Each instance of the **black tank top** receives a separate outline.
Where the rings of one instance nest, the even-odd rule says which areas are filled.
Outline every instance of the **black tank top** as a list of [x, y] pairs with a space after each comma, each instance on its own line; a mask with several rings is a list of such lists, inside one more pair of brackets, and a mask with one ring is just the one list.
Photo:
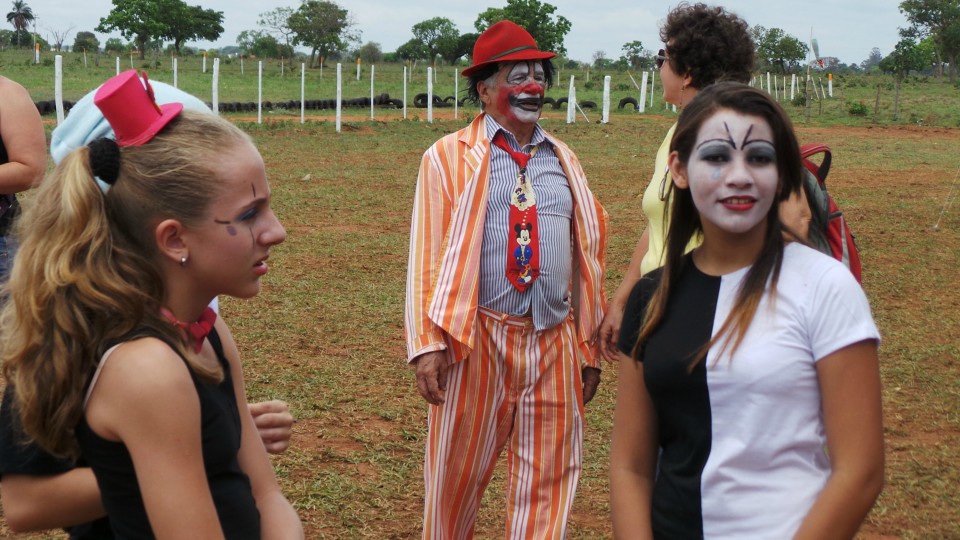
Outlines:
[[[238, 460], [241, 437], [241, 424], [229, 366], [223, 352], [222, 343], [214, 329], [208, 337], [224, 370], [224, 380], [218, 384], [203, 382], [191, 369], [191, 375], [200, 400], [202, 428], [202, 449], [205, 468], [221, 526], [227, 539], [260, 539], [260, 516], [253, 497], [249, 479], [241, 469]], [[143, 539], [155, 537], [149, 523], [130, 454], [124, 444], [103, 439], [91, 430], [86, 421], [82, 419], [77, 432], [83, 458], [93, 468], [101, 493], [101, 497], [117, 539]]]

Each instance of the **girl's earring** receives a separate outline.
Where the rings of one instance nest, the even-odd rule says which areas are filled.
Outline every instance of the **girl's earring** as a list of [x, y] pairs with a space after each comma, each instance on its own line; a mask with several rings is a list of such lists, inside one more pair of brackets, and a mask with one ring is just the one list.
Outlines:
[[667, 179], [670, 171], [665, 172], [660, 184], [658, 196], [660, 201], [667, 201]]
[[181, 267], [185, 267], [187, 261], [187, 257], [185, 256], [181, 256], [180, 261], [180, 265]]

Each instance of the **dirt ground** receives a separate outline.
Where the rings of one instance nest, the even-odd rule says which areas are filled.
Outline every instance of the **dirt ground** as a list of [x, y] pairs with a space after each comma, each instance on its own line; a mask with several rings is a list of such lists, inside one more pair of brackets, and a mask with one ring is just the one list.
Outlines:
[[[857, 537], [865, 539], [960, 538], [960, 512], [955, 493], [960, 481], [960, 398], [960, 294], [960, 217], [960, 163], [956, 153], [959, 130], [911, 126], [885, 127], [796, 127], [801, 142], [825, 142], [834, 150], [834, 165], [827, 183], [855, 232], [864, 262], [864, 284], [884, 339], [881, 348], [888, 486]], [[418, 538], [422, 504], [422, 471], [416, 468], [422, 456], [423, 403], [416, 398], [411, 377], [398, 363], [404, 354], [395, 312], [385, 315], [372, 338], [350, 333], [361, 331], [311, 311], [301, 317], [316, 320], [318, 338], [283, 333], [289, 344], [270, 363], [303, 375], [304, 390], [291, 391], [289, 399], [303, 414], [296, 425], [290, 454], [277, 462], [285, 488], [297, 504], [310, 538]], [[587, 445], [591, 468], [584, 471], [571, 522], [572, 538], [609, 538], [605, 456], [597, 455], [607, 448], [615, 379], [606, 371], [599, 395], [588, 411]], [[618, 163], [604, 165], [601, 149], [576, 146], [569, 136], [560, 136], [577, 150], [591, 179], [591, 185], [612, 216], [612, 228], [625, 238], [608, 249], [608, 269], [625, 267], [639, 219], [636, 198], [639, 183], [629, 190], [601, 178], [621, 174]], [[403, 232], [409, 213], [407, 204], [383, 217], [390, 224], [360, 225], [344, 222], [326, 208], [312, 209], [310, 219], [288, 225], [290, 237], [329, 236], [332, 243]], [[331, 287], [340, 287], [339, 274], [359, 264], [370, 274], [405, 265], [405, 253], [380, 253], [381, 261], [359, 263], [335, 252], [286, 253], [288, 272], [294, 279], [303, 272], [329, 272]], [[247, 338], [240, 349], [245, 359], [252, 356], [260, 335], [243, 326], [244, 317], [259, 320], [254, 308], [231, 313], [233, 334]], [[477, 538], [497, 538], [501, 529], [500, 507], [485, 501], [478, 521]], [[269, 171], [281, 177], [300, 178], [304, 174], [296, 163], [267, 157], [283, 143], [261, 142]], [[648, 166], [668, 120], [654, 125], [655, 142], [643, 139], [631, 159]], [[343, 112], [344, 131], [369, 132], [370, 112], [354, 109]], [[312, 388], [307, 384], [319, 369], [350, 388]], [[367, 166], [360, 156], [330, 158], [319, 156], [353, 172]], [[378, 500], [377, 486], [391, 484], [391, 475], [401, 475], [408, 484]], [[379, 355], [372, 360], [357, 352], [357, 340], [371, 339]], [[299, 121], [299, 115], [264, 112], [264, 122]], [[324, 296], [325, 309], [350, 311], [350, 302]], [[386, 123], [401, 120], [400, 111], [376, 110], [376, 120]], [[408, 119], [425, 123], [427, 110], [410, 108]], [[453, 119], [453, 109], [435, 109], [436, 121]], [[255, 123], [256, 115], [229, 115], [231, 121]], [[247, 387], [282, 384], [271, 379], [250, 381]], [[546, 111], [545, 118], [562, 123], [564, 112]], [[392, 288], [402, 277], [383, 275]], [[592, 124], [600, 118], [599, 111], [587, 111]], [[417, 160], [417, 151], [407, 151], [402, 159]], [[334, 122], [333, 114], [323, 113], [322, 122]], [[327, 139], [331, 154], [341, 152]], [[9, 533], [0, 522], [0, 537]]]

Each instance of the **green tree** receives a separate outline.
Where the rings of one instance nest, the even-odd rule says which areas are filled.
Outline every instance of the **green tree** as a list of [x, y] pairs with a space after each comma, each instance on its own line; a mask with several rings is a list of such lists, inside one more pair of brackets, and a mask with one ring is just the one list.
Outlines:
[[128, 50], [128, 46], [124, 42], [118, 38], [108, 38], [104, 45], [104, 53], [113, 53], [117, 55], [124, 53]]
[[258, 24], [265, 29], [270, 34], [283, 39], [284, 43], [292, 49], [291, 43], [295, 33], [289, 24], [290, 17], [294, 12], [293, 8], [285, 7], [279, 7], [273, 10], [259, 14]]
[[910, 38], [902, 38], [897, 44], [891, 54], [881, 60], [879, 67], [881, 71], [892, 74], [895, 80], [894, 120], [898, 119], [899, 113], [899, 98], [902, 81], [911, 71], [924, 69], [928, 63], [927, 59], [923, 58], [923, 50]]
[[17, 47], [21, 47], [21, 36], [28, 27], [31, 22], [35, 21], [35, 17], [31, 9], [24, 0], [13, 0], [12, 5], [13, 9], [7, 13], [6, 18], [7, 22], [13, 25], [16, 33]]
[[435, 67], [437, 55], [447, 56], [450, 51], [456, 48], [458, 43], [459, 33], [454, 23], [449, 19], [441, 17], [435, 17], [416, 24], [412, 27], [413, 38], [421, 43], [431, 63]]
[[168, 29], [164, 34], [156, 36], [173, 40], [174, 49], [179, 57], [183, 43], [192, 40], [201, 40], [214, 41], [220, 37], [224, 30], [222, 25], [224, 16], [223, 12], [210, 9], [205, 9], [199, 6], [189, 6], [184, 3], [180, 2], [173, 11], [168, 12], [165, 17]]
[[364, 62], [368, 64], [377, 64], [383, 61], [383, 52], [380, 44], [375, 42], [367, 42], [357, 50], [357, 56]]
[[124, 38], [133, 41], [138, 49], [141, 60], [145, 58], [147, 45], [150, 40], [165, 35], [169, 29], [165, 21], [165, 12], [173, 11], [178, 9], [179, 0], [112, 0], [113, 8], [107, 17], [101, 19], [95, 30], [104, 33], [119, 31]]
[[81, 51], [85, 50], [91, 52], [95, 52], [99, 51], [100, 43], [94, 32], [82, 31], [77, 33], [72, 49], [74, 51]]
[[223, 32], [223, 12], [204, 9], [199, 6], [189, 6], [182, 0], [112, 0], [114, 6], [108, 16], [101, 19], [95, 31], [102, 32], [119, 31], [124, 38], [133, 40], [139, 52], [140, 58], [144, 59], [147, 50], [153, 42], [168, 39], [173, 41], [175, 50], [179, 53], [185, 41], [195, 39], [216, 40]]
[[473, 47], [479, 35], [478, 33], [466, 33], [459, 36], [456, 47], [449, 51], [449, 56], [444, 57], [451, 65], [455, 64], [461, 57], [472, 55]]
[[395, 51], [398, 58], [409, 61], [415, 60], [419, 60], [427, 58], [428, 54], [422, 43], [416, 39], [412, 39], [402, 45]]
[[237, 42], [244, 54], [254, 56], [260, 58], [278, 58], [286, 53], [286, 46], [279, 43], [276, 37], [264, 31], [254, 30], [245, 30], [238, 34]]
[[932, 37], [937, 50], [942, 59], [949, 65], [949, 75], [951, 83], [955, 82], [958, 71], [957, 62], [960, 55], [960, 0], [905, 0], [900, 3], [899, 8], [912, 26], [906, 32], [912, 37], [924, 38], [928, 36]]
[[642, 43], [639, 39], [623, 44], [622, 48], [623, 54], [620, 58], [632, 69], [637, 70], [643, 68], [644, 58], [649, 56], [648, 52], [644, 50]]
[[794, 37], [787, 34], [780, 28], [767, 29], [761, 26], [756, 26], [750, 29], [755, 42], [758, 60], [761, 69], [774, 71], [786, 74], [792, 71], [797, 71], [805, 58], [809, 50], [808, 46]]
[[359, 41], [359, 35], [353, 32], [354, 24], [347, 10], [333, 2], [322, 0], [304, 0], [300, 7], [289, 17], [288, 23], [294, 34], [294, 43], [311, 47], [311, 52], [309, 65], [313, 68], [315, 57], [319, 54], [321, 64], [329, 55], [347, 50], [351, 42]]
[[563, 45], [564, 39], [572, 27], [572, 23], [565, 17], [558, 15], [554, 21], [555, 6], [535, 0], [507, 0], [507, 5], [503, 8], [489, 8], [478, 16], [475, 22], [475, 27], [478, 32], [482, 32], [491, 25], [502, 20], [510, 20], [527, 30], [534, 38], [540, 50], [553, 52], [561, 56], [566, 56], [566, 50]]
[[883, 58], [882, 51], [877, 47], [873, 47], [871, 51], [867, 58], [860, 63], [860, 67], [865, 71], [869, 71], [872, 68], [879, 66], [880, 62]]

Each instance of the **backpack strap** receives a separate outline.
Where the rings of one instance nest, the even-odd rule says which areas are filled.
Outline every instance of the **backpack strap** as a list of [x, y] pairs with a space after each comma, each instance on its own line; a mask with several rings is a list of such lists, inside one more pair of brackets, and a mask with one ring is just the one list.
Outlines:
[[[800, 150], [804, 166], [815, 176], [821, 185], [824, 185], [831, 166], [832, 158], [832, 154], [830, 149], [826, 144], [820, 143], [812, 143], [801, 146]], [[819, 166], [809, 158], [819, 153], [823, 153], [823, 158]]]

